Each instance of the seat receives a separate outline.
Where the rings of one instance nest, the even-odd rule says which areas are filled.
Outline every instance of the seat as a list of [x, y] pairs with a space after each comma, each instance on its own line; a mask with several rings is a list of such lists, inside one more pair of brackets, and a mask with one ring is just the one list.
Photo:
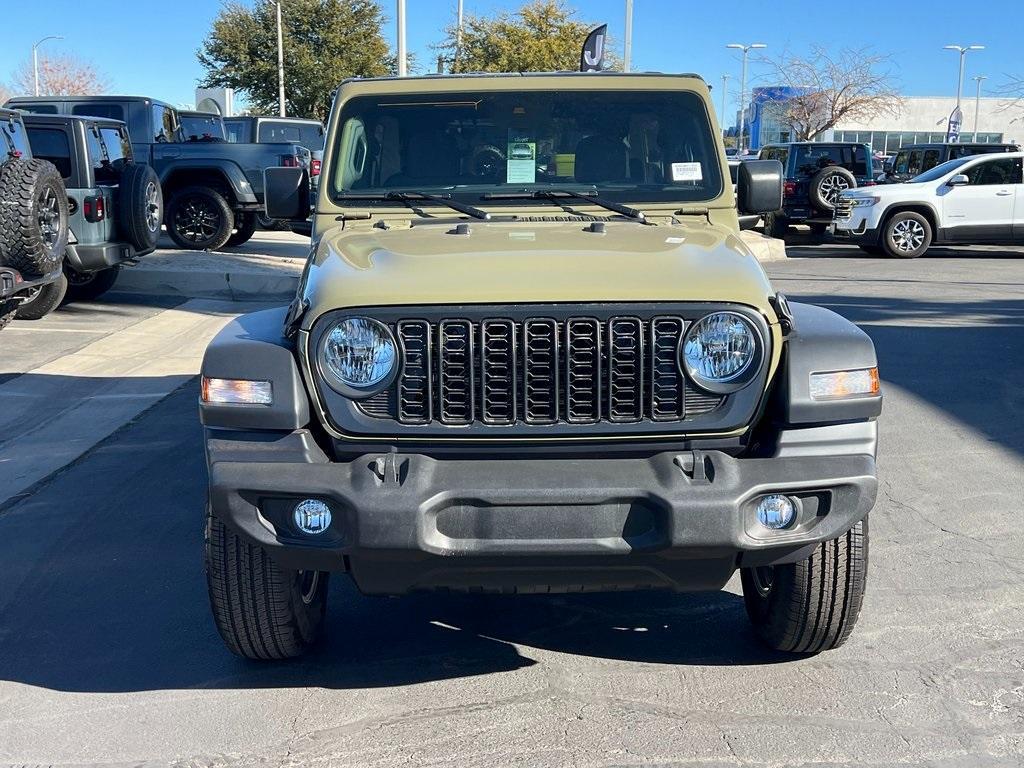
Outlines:
[[629, 166], [628, 149], [621, 139], [600, 134], [583, 138], [577, 143], [575, 158], [575, 178], [578, 183], [597, 183], [608, 182], [615, 183], [628, 181], [628, 170]]

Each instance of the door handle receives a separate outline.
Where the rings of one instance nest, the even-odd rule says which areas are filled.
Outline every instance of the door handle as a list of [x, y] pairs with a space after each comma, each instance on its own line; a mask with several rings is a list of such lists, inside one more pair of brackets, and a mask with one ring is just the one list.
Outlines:
[[999, 196], [1009, 196], [1013, 194], [1013, 192], [1008, 190], [1001, 190], [996, 193], [998, 197]]

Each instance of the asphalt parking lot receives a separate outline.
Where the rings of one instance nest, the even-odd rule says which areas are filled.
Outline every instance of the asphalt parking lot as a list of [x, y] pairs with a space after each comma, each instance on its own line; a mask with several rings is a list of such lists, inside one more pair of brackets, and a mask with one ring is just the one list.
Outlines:
[[[96, 304], [72, 306], [34, 324], [17, 322], [0, 335], [0, 475], [14, 476], [7, 461], [26, 446], [61, 466], [35, 479], [28, 470], [0, 506], [0, 763], [80, 765], [613, 766], [857, 765], [1006, 766], [1024, 764], [1024, 515], [1024, 249], [941, 249], [915, 262], [865, 258], [855, 249], [795, 239], [786, 260], [767, 264], [772, 279], [791, 299], [823, 304], [860, 324], [876, 341], [886, 400], [881, 424], [880, 493], [873, 515], [868, 592], [859, 624], [847, 646], [814, 658], [795, 659], [762, 650], [748, 627], [736, 579], [721, 594], [647, 594], [500, 598], [429, 596], [396, 599], [362, 598], [342, 576], [332, 580], [327, 642], [300, 662], [259, 666], [229, 656], [216, 634], [207, 606], [201, 556], [205, 473], [196, 407], [198, 386], [188, 372], [203, 336], [251, 303], [114, 293]], [[140, 342], [175, 350], [175, 362], [159, 369], [129, 362]], [[96, 445], [66, 445], [79, 426], [101, 416], [113, 427]], [[38, 428], [27, 420], [28, 402], [58, 402], [60, 414]]]

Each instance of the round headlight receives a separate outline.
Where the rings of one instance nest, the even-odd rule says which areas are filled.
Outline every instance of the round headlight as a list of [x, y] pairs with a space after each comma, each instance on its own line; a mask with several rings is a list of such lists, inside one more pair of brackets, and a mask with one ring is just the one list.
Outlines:
[[360, 317], [350, 317], [337, 322], [325, 335], [321, 344], [321, 366], [329, 383], [344, 395], [354, 397], [366, 397], [387, 386], [392, 380], [398, 366], [398, 356], [395, 340], [387, 326], [373, 319]]
[[705, 316], [691, 326], [685, 337], [682, 352], [682, 362], [689, 377], [702, 388], [717, 393], [731, 392], [746, 384], [755, 369], [754, 364], [758, 357], [757, 335], [747, 320], [737, 313], [729, 312], [719, 312]]

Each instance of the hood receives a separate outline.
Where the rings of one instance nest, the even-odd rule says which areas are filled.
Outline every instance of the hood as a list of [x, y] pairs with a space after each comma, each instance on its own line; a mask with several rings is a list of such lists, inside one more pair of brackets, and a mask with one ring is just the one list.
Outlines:
[[587, 222], [468, 222], [468, 234], [457, 234], [456, 221], [383, 230], [366, 227], [328, 231], [320, 240], [305, 275], [302, 291], [310, 306], [303, 323], [307, 327], [323, 312], [338, 308], [407, 305], [632, 302], [722, 302], [742, 304], [756, 308], [774, 322], [776, 317], [767, 300], [774, 292], [759, 263], [732, 230], [701, 221], [690, 224], [647, 226], [627, 221], [606, 221], [603, 233], [591, 232]]

